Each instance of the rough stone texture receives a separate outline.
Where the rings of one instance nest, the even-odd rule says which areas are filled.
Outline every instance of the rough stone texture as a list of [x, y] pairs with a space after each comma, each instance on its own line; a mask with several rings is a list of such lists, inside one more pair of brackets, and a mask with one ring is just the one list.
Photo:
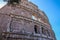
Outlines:
[[[38, 9], [38, 7], [34, 4], [30, 2], [27, 0], [21, 0], [20, 4], [18, 5], [6, 5], [2, 8], [0, 10], [0, 28], [1, 40], [56, 40], [55, 35], [53, 31], [49, 22], [48, 18], [44, 12]], [[32, 18], [33, 15], [36, 19], [36, 20]], [[37, 29], [34, 28], [35, 26], [36, 28]], [[37, 30], [37, 34], [36, 32]]]

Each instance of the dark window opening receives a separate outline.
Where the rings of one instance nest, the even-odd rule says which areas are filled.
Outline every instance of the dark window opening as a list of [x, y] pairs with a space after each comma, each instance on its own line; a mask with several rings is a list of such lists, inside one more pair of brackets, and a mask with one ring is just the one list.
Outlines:
[[42, 34], [50, 36], [50, 32], [46, 29], [42, 27]]
[[46, 35], [46, 31], [42, 26], [42, 34]]
[[44, 33], [43, 30], [43, 26], [42, 29], [42, 33]]
[[34, 29], [35, 33], [38, 33], [38, 30], [36, 25], [35, 24]]

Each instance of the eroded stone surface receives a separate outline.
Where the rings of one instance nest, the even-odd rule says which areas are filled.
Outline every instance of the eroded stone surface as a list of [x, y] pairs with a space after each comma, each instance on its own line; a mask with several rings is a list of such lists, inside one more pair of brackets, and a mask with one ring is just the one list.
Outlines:
[[[14, 5], [6, 5], [2, 8], [0, 10], [0, 33], [4, 34], [3, 35], [2, 40], [55, 40], [55, 36], [53, 30], [52, 32], [51, 26], [46, 15], [44, 14], [45, 13], [38, 9], [38, 7], [36, 5], [26, 0], [21, 0], [21, 3], [18, 5], [12, 6]], [[33, 15], [34, 19], [32, 17]], [[35, 19], [36, 19], [36, 20], [35, 21]]]

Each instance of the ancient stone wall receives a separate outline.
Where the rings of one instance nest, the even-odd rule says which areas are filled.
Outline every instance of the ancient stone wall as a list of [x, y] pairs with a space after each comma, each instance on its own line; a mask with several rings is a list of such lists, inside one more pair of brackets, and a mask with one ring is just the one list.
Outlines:
[[0, 14], [0, 33], [2, 33], [1, 36], [2, 34], [1, 38], [2, 36], [2, 40], [56, 40], [54, 39], [55, 37], [53, 30], [51, 28], [51, 24], [50, 26], [49, 21], [47, 17], [44, 13], [45, 12], [41, 12], [43, 11], [39, 10], [37, 6], [30, 2], [28, 2], [28, 0], [23, 1], [25, 0], [21, 0], [21, 3], [18, 5], [15, 4], [15, 5], [10, 4], [12, 5], [5, 5], [2, 9], [1, 7]]

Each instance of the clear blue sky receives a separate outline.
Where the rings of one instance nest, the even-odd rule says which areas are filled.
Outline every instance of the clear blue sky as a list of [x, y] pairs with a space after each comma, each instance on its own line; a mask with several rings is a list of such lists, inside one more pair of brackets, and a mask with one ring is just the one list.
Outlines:
[[[53, 31], [54, 30], [57, 40], [60, 40], [60, 0], [29, 0], [31, 1], [35, 4], [38, 5], [39, 9], [43, 10], [46, 14], [47, 15], [52, 26]], [[0, 7], [4, 5], [2, 4], [6, 4], [1, 1], [3, 0], [0, 0]]]

